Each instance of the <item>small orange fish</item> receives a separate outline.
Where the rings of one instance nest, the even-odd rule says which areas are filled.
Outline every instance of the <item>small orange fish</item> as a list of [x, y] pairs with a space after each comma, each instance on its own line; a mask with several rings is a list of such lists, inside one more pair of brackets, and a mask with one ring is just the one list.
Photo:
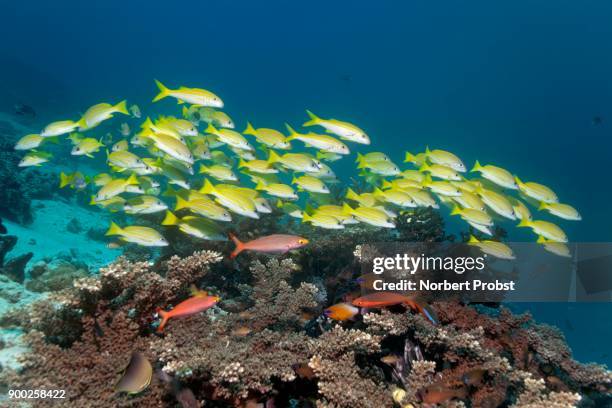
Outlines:
[[355, 306], [367, 308], [379, 308], [397, 305], [405, 305], [417, 311], [427, 318], [432, 324], [437, 324], [438, 322], [434, 312], [428, 305], [418, 301], [414, 298], [394, 292], [379, 291], [365, 295], [353, 300], [352, 304]]
[[463, 386], [459, 388], [452, 388], [442, 384], [433, 384], [418, 391], [418, 395], [423, 402], [429, 404], [436, 404], [447, 401], [454, 398], [463, 399], [467, 397], [468, 393], [467, 388]]
[[169, 311], [164, 311], [160, 308], [157, 309], [157, 312], [162, 319], [157, 331], [158, 333], [162, 332], [165, 326], [170, 318], [188, 316], [202, 312], [212, 307], [220, 301], [220, 297], [208, 295], [206, 291], [202, 291], [196, 290], [193, 295], [193, 296], [175, 306], [174, 308]]
[[315, 374], [311, 367], [306, 363], [297, 363], [292, 366], [297, 375], [301, 378], [309, 379], [309, 380], [314, 378]]
[[283, 254], [291, 250], [296, 249], [308, 244], [308, 240], [299, 236], [282, 234], [275, 234], [258, 238], [245, 243], [240, 241], [237, 237], [232, 234], [228, 235], [236, 245], [234, 251], [230, 254], [230, 258], [235, 258], [240, 252], [248, 250], [257, 252], [261, 252], [273, 254]]
[[247, 326], [240, 326], [232, 331], [232, 335], [239, 337], [244, 337], [251, 333], [252, 329]]
[[399, 356], [395, 354], [392, 354], [384, 356], [379, 360], [382, 362], [389, 365], [393, 366], [400, 360], [400, 356]]
[[324, 310], [324, 314], [325, 316], [334, 320], [343, 321], [350, 319], [357, 315], [360, 309], [347, 303], [338, 303]]

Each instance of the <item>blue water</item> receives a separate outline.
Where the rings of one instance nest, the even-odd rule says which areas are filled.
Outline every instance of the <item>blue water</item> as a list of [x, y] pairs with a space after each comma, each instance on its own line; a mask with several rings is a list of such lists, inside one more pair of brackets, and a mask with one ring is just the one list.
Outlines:
[[[74, 116], [96, 102], [125, 99], [145, 107], [156, 92], [153, 77], [171, 85], [203, 86], [222, 96], [240, 131], [247, 119], [259, 127], [281, 127], [285, 120], [296, 125], [304, 120], [304, 109], [354, 122], [371, 134], [375, 148], [390, 154], [400, 163], [405, 150], [420, 151], [427, 145], [453, 151], [471, 165], [475, 159], [505, 167], [527, 180], [539, 181], [554, 188], [562, 200], [577, 206], [583, 217], [583, 222], [561, 224], [572, 241], [612, 241], [610, 171], [612, 152], [612, 4], [608, 1], [495, 1], [446, 2], [406, 1], [213, 2], [105, 1], [97, 5], [80, 1], [0, 2], [0, 39], [0, 110], [9, 110], [16, 99], [36, 107], [41, 122]], [[539, 319], [562, 325], [579, 359], [612, 363], [607, 339], [612, 335], [611, 304], [576, 306], [567, 316], [577, 324], [564, 324], [565, 308], [527, 305]], [[529, 231], [510, 232], [515, 240], [533, 240]], [[582, 336], [587, 327], [598, 331], [597, 339]], [[592, 117], [602, 116], [602, 125], [594, 126]]]

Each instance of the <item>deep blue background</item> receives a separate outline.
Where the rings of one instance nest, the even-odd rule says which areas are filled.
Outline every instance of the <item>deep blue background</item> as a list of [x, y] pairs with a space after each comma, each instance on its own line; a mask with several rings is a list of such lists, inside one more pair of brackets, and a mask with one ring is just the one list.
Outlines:
[[[399, 161], [405, 150], [420, 151], [427, 145], [457, 152], [470, 166], [475, 159], [504, 166], [527, 180], [540, 181], [556, 189], [562, 201], [575, 205], [583, 215], [583, 222], [561, 224], [573, 241], [612, 241], [611, 192], [612, 134], [612, 4], [608, 1], [533, 0], [529, 1], [311, 1], [307, 2], [187, 1], [106, 1], [94, 6], [91, 1], [42, 1], [0, 2], [0, 110], [8, 110], [16, 100], [35, 106], [43, 121], [73, 116], [94, 103], [127, 98], [145, 108], [156, 91], [152, 78], [157, 78], [171, 86], [185, 85], [206, 87], [221, 95], [240, 129], [248, 118], [257, 126], [280, 127], [284, 121], [303, 122], [304, 109], [356, 122], [370, 134], [377, 149], [389, 152]], [[577, 308], [565, 330], [579, 358], [611, 361], [607, 346], [610, 333], [609, 306]], [[554, 307], [538, 314], [550, 321], [563, 323], [567, 317], [564, 308]], [[593, 327], [598, 331], [595, 337], [581, 343], [582, 331]], [[528, 231], [513, 232], [514, 240], [534, 239]], [[594, 115], [603, 116], [604, 124], [595, 127], [591, 122]]]

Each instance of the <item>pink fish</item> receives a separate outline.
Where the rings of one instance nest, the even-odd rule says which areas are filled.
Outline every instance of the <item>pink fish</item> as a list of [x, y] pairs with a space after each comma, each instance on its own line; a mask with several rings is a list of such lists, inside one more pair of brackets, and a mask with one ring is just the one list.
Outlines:
[[229, 236], [236, 245], [234, 251], [230, 254], [230, 258], [234, 258], [241, 252], [247, 250], [275, 254], [283, 254], [293, 249], [296, 249], [308, 244], [308, 240], [299, 236], [280, 234], [275, 234], [255, 239], [251, 241], [244, 243], [232, 234]]
[[191, 315], [202, 312], [212, 307], [220, 301], [220, 297], [208, 295], [208, 293], [204, 291], [200, 291], [192, 287], [192, 292], [193, 296], [175, 306], [171, 311], [163, 311], [160, 307], [156, 311], [162, 319], [157, 331], [158, 332], [162, 332], [166, 324], [170, 318], [190, 316]]

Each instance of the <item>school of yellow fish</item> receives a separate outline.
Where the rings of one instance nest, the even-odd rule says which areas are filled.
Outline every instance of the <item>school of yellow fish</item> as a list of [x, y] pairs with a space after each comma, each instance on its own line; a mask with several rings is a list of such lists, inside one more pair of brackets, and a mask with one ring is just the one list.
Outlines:
[[[257, 128], [248, 121], [243, 133], [237, 132], [230, 116], [222, 110], [224, 103], [220, 97], [205, 89], [182, 87], [171, 90], [156, 80], [160, 92], [152, 101], [174, 98], [182, 108], [179, 116], [160, 116], [155, 119], [145, 118], [135, 133], [126, 122], [118, 127], [119, 140], [112, 142], [106, 137], [93, 136], [95, 128], [103, 122], [122, 115], [141, 118], [139, 106], [127, 107], [126, 100], [116, 104], [100, 103], [88, 108], [79, 120], [62, 120], [48, 124], [40, 133], [23, 136], [14, 149], [27, 151], [20, 163], [20, 167], [39, 166], [51, 160], [53, 156], [43, 148], [50, 142], [56, 144], [71, 143], [71, 155], [92, 158], [97, 154], [105, 154], [109, 170], [91, 177], [79, 173], [61, 174], [60, 186], [83, 191], [90, 185], [95, 190], [90, 203], [112, 212], [122, 211], [132, 215], [166, 212], [161, 225], [175, 227], [184, 233], [204, 240], [222, 240], [226, 236], [219, 224], [231, 222], [235, 216], [255, 218], [273, 211], [269, 199], [287, 215], [323, 229], [343, 229], [359, 222], [381, 228], [394, 228], [397, 214], [418, 207], [438, 208], [442, 203], [473, 228], [490, 236], [495, 222], [506, 219], [531, 229], [545, 249], [560, 256], [570, 256], [566, 235], [560, 227], [549, 221], [535, 219], [528, 206], [565, 220], [580, 220], [581, 216], [573, 206], [561, 203], [551, 188], [533, 181], [525, 182], [504, 168], [477, 162], [469, 172], [461, 159], [451, 152], [435, 149], [416, 154], [406, 152], [405, 161], [412, 168], [402, 169], [383, 152], [357, 153], [356, 164], [370, 189], [359, 193], [348, 187], [341, 203], [332, 201], [328, 184], [338, 182], [330, 164], [351, 153], [348, 143], [370, 145], [370, 137], [356, 125], [336, 119], [324, 119], [307, 110], [309, 119], [301, 126], [310, 130], [301, 132], [285, 123], [286, 133], [270, 128]], [[167, 246], [168, 242], [157, 228], [135, 225], [120, 226], [112, 222], [106, 235], [117, 236], [120, 241], [146, 246]], [[503, 243], [491, 240], [479, 240], [472, 235], [468, 243], [497, 258], [514, 259], [513, 250]], [[198, 176], [193, 175], [195, 162], [199, 162]], [[297, 153], [295, 146], [303, 143], [304, 150]], [[319, 133], [311, 132], [311, 127], [324, 131]], [[169, 201], [174, 204], [174, 212], [169, 210]]]

